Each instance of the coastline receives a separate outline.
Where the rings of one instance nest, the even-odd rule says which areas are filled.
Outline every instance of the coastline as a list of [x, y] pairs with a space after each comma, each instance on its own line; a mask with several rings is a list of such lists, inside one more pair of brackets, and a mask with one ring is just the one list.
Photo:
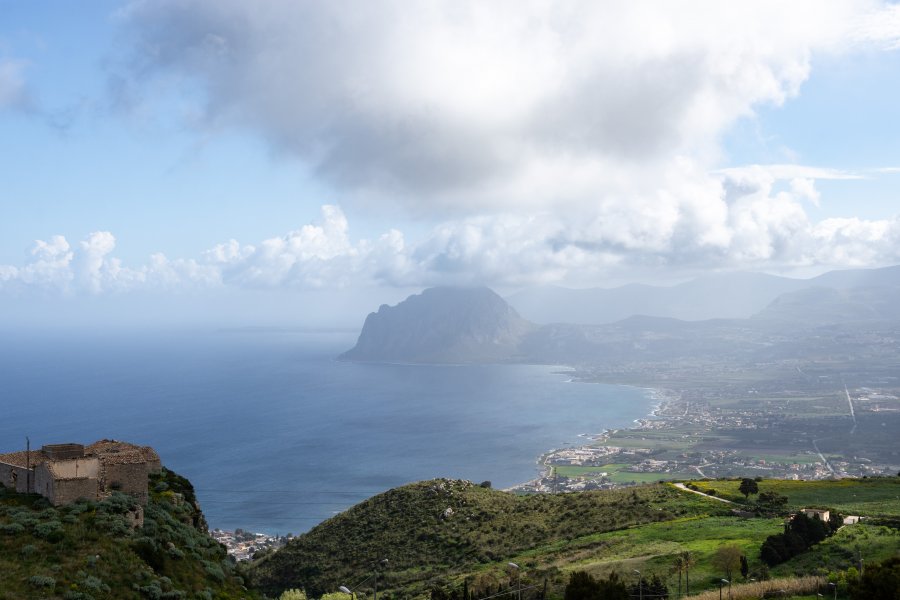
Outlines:
[[[632, 430], [637, 431], [645, 428], [648, 422], [666, 421], [665, 410], [668, 406], [680, 399], [680, 394], [670, 389], [628, 385], [623, 386], [643, 391], [653, 403], [647, 416], [634, 419], [632, 427], [607, 428], [597, 434], [578, 434], [578, 436], [588, 438], [589, 442], [581, 445], [550, 449], [539, 456], [536, 461], [541, 473], [533, 479], [508, 487], [503, 490], [514, 493], [551, 493], [558, 490], [558, 482], [554, 474], [557, 465], [552, 462], [565, 454], [592, 453], [598, 449], [604, 448], [609, 449], [606, 445], [611, 435], [624, 430]], [[598, 383], [590, 380], [574, 377], [566, 382], [591, 383]], [[609, 483], [607, 487], [623, 487], [627, 484]], [[578, 372], [573, 367], [572, 372]], [[567, 374], [567, 371], [559, 374]]]

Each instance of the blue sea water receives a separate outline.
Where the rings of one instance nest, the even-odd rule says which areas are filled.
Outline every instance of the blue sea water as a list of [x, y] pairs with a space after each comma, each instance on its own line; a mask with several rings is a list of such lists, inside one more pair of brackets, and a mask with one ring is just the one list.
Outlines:
[[374, 494], [411, 481], [440, 477], [488, 480], [501, 489], [537, 476], [537, 458], [549, 449], [584, 443], [582, 435], [627, 425], [650, 412], [653, 401], [647, 391], [629, 387], [571, 382], [563, 369], [545, 366], [507, 365], [434, 366], [357, 364], [335, 361], [335, 356], [354, 344], [354, 335], [277, 332], [219, 332], [175, 335], [6, 335], [0, 349], [0, 453], [22, 449], [28, 435], [33, 445], [112, 438], [154, 446], [166, 466], [188, 477], [194, 484], [211, 527], [242, 528], [271, 533], [300, 532]]

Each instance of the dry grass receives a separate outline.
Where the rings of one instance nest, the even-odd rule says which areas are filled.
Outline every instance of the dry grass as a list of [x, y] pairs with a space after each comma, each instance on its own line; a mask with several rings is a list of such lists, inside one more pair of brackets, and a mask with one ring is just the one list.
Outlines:
[[[815, 594], [827, 585], [827, 581], [824, 577], [807, 576], [799, 578], [786, 578], [732, 585], [731, 590], [731, 596], [729, 597], [727, 588], [722, 589], [722, 598], [729, 598], [733, 600], [750, 600], [762, 598], [768, 592], [784, 591], [783, 597], [788, 598], [799, 595]], [[690, 595], [690, 600], [719, 600], [719, 589], [707, 591], [697, 595]]]

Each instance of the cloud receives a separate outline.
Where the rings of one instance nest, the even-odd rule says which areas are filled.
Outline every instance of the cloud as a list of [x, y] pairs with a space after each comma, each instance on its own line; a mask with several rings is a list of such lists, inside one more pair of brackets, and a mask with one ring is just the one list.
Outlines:
[[69, 295], [78, 294], [96, 295], [139, 290], [183, 290], [198, 287], [209, 287], [221, 281], [221, 274], [214, 266], [201, 264], [192, 259], [178, 259], [170, 262], [162, 253], [152, 255], [147, 264], [137, 268], [124, 267], [120, 259], [111, 256], [117, 240], [110, 232], [98, 231], [90, 234], [74, 248], [62, 235], [53, 236], [49, 241], [36, 240], [31, 251], [32, 260], [23, 266], [0, 265], [0, 291], [13, 294], [35, 292]]
[[733, 123], [763, 105], [779, 105], [799, 92], [815, 52], [845, 52], [864, 44], [886, 45], [895, 27], [878, 18], [897, 12], [874, 1], [657, 4], [574, 2], [564, 5], [543, 0], [494, 2], [305, 2], [273, 0], [263, 7], [238, 0], [167, 0], [131, 3], [119, 16], [133, 42], [130, 63], [115, 76], [131, 88], [166, 79], [198, 104], [199, 128], [237, 127], [259, 132], [276, 150], [301, 157], [317, 175], [347, 195], [399, 199], [417, 213], [458, 214], [548, 209], [593, 211], [597, 205], [627, 204], [635, 189], [652, 199], [682, 162], [688, 161], [705, 178], [719, 154], [719, 137]]
[[337, 206], [323, 206], [320, 221], [251, 245], [232, 240], [209, 249], [201, 257], [170, 259], [157, 252], [143, 266], [126, 267], [114, 256], [115, 238], [110, 232], [95, 232], [74, 246], [61, 236], [36, 242], [27, 265], [0, 265], [0, 293], [115, 294], [136, 291], [184, 292], [194, 290], [351, 290], [369, 286], [418, 287], [441, 284], [482, 284], [505, 287], [544, 283], [594, 286], [609, 278], [626, 278], [636, 270], [667, 268], [682, 269], [772, 269], [876, 266], [900, 263], [900, 217], [882, 220], [840, 219], [811, 220], [804, 209], [814, 189], [808, 180], [793, 180], [789, 189], [776, 192], [775, 179], [765, 170], [743, 172], [693, 190], [696, 204], [684, 205], [663, 194], [639, 207], [646, 220], [642, 226], [627, 214], [610, 213], [592, 220], [550, 212], [529, 214], [508, 213], [447, 220], [416, 240], [408, 241], [400, 231], [392, 229], [373, 239], [352, 239], [347, 215]]

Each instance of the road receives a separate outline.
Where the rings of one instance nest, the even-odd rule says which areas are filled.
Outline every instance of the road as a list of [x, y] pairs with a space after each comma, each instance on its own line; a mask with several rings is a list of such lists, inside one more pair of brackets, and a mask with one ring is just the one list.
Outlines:
[[850, 414], [853, 420], [853, 427], [850, 432], [852, 435], [855, 431], [857, 426], [857, 421], [855, 416], [855, 412], [850, 394], [845, 383], [845, 392], [848, 403], [849, 404]]
[[684, 484], [680, 483], [674, 483], [675, 487], [685, 491], [697, 494], [705, 497], [711, 499], [730, 504], [738, 504], [726, 499], [711, 495], [698, 491], [687, 488]]
[[813, 440], [812, 442], [815, 450], [821, 460], [829, 471], [830, 471], [834, 476], [835, 472], [831, 465], [820, 451], [817, 445], [817, 440]]

